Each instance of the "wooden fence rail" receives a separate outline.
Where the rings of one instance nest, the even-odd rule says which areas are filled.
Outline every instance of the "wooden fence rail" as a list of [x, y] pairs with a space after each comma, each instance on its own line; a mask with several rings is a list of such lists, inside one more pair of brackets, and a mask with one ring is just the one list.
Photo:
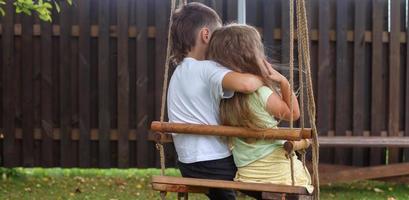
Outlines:
[[[89, 167], [146, 167], [159, 166], [158, 157], [148, 127], [151, 121], [158, 119], [167, 37], [167, 29], [170, 4], [168, 0], [74, 0], [71, 7], [62, 2], [60, 14], [54, 13], [52, 23], [44, 23], [35, 17], [16, 14], [8, 14], [0, 18], [0, 166]], [[317, 103], [317, 119], [320, 136], [365, 136], [388, 137], [409, 136], [409, 37], [406, 0], [392, 0], [388, 11], [388, 0], [308, 0], [308, 12], [311, 40], [311, 57], [315, 95]], [[247, 0], [247, 22], [257, 28], [263, 36], [267, 54], [284, 64], [288, 64], [289, 44], [289, 0]], [[370, 147], [343, 147], [322, 147], [321, 152], [321, 163], [363, 166], [409, 161], [409, 148], [392, 148], [387, 152], [386, 148]], [[201, 2], [213, 7], [227, 24], [237, 18], [237, 0], [201, 0]], [[174, 167], [176, 157], [172, 144], [166, 144], [168, 165]], [[13, 13], [12, 0], [7, 0], [6, 12]], [[280, 67], [283, 73], [288, 74], [287, 67]]]

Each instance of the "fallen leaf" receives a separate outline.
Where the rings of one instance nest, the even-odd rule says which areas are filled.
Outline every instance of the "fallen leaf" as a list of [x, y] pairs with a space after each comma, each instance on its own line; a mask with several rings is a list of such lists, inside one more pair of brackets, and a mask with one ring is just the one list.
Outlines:
[[387, 200], [396, 200], [396, 198], [394, 197], [388, 197]]
[[384, 191], [383, 190], [378, 188], [374, 188], [373, 190], [378, 193], [383, 193]]

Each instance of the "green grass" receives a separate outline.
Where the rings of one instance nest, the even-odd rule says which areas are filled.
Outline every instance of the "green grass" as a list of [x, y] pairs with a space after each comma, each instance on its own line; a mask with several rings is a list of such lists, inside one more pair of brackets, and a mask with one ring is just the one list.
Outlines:
[[[52, 168], [48, 169], [38, 168], [16, 168], [10, 169], [0, 168], [0, 199], [80, 199], [105, 199], [110, 200], [121, 199], [141, 199], [146, 200], [155, 199], [159, 199], [158, 194], [150, 189], [149, 182], [150, 176], [157, 175], [161, 172], [156, 169], [94, 169], [70, 169]], [[364, 181], [351, 183], [321, 187], [322, 195], [322, 199], [380, 199], [386, 200], [401, 199], [409, 199], [409, 185], [403, 185], [371, 181]], [[174, 169], [167, 169], [167, 175], [178, 176], [180, 175], [179, 171]], [[198, 194], [194, 194], [188, 199], [206, 199], [204, 195]], [[169, 199], [176, 199], [176, 194], [168, 194]], [[238, 199], [246, 199], [243, 196]]]

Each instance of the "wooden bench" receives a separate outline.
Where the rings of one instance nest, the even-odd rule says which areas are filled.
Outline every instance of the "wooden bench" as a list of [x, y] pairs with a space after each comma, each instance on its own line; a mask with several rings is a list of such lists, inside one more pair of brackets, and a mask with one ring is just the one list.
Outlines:
[[249, 183], [229, 181], [217, 180], [202, 179], [190, 178], [176, 177], [166, 176], [153, 176], [151, 184], [153, 189], [158, 191], [167, 192], [176, 192], [180, 194], [185, 194], [179, 196], [184, 196], [187, 200], [187, 193], [206, 193], [210, 188], [231, 189], [239, 191], [251, 191], [262, 192], [263, 199], [312, 199], [312, 197], [307, 191], [304, 187], [272, 184], [262, 183]]
[[399, 147], [403, 148], [405, 147], [409, 147], [409, 137], [398, 137], [394, 137], [386, 136], [388, 137], [370, 136], [322, 136], [320, 137], [319, 138], [319, 143], [321, 147], [377, 147]]

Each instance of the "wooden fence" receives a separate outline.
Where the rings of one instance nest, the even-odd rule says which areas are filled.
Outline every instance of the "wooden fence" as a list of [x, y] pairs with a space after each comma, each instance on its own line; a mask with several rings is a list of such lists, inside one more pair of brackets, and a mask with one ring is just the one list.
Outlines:
[[[61, 14], [54, 13], [52, 24], [40, 22], [36, 17], [9, 14], [13, 12], [11, 5], [6, 7], [7, 16], [1, 17], [0, 80], [0, 166], [123, 167], [145, 167], [158, 166], [158, 157], [153, 143], [148, 140], [148, 124], [159, 117], [159, 110], [164, 62], [166, 49], [169, 0], [74, 0], [74, 6], [61, 5]], [[388, 0], [308, 0], [311, 40], [311, 57], [320, 135], [409, 136], [409, 47], [407, 25], [406, 0], [392, 0], [388, 11]], [[289, 0], [248, 0], [247, 5], [247, 22], [258, 27], [263, 36], [269, 56], [278, 56], [281, 63], [288, 63], [289, 56]], [[364, 166], [409, 160], [409, 149], [353, 148], [322, 148], [321, 153], [321, 162]], [[237, 0], [207, 0], [202, 2], [214, 8], [226, 23], [237, 19]], [[167, 147], [169, 165], [174, 166], [175, 154], [170, 143]], [[286, 72], [286, 67], [280, 70]]]

